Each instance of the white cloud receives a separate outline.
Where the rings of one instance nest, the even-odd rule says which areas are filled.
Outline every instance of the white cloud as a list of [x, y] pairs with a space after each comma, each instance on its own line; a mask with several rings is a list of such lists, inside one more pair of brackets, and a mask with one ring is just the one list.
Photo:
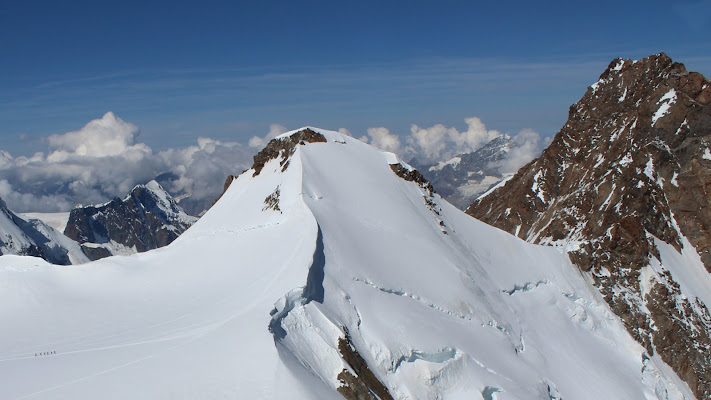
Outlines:
[[383, 150], [392, 152], [397, 153], [400, 151], [401, 145], [399, 136], [390, 133], [389, 129], [382, 127], [367, 128], [367, 133], [370, 138], [370, 143], [374, 146]]
[[425, 128], [413, 124], [410, 129], [410, 134], [403, 138], [390, 132], [387, 128], [381, 127], [367, 129], [368, 136], [360, 139], [384, 150], [394, 152], [406, 159], [417, 158], [419, 162], [428, 163], [434, 163], [449, 159], [459, 154], [472, 152], [491, 140], [502, 134], [495, 130], [488, 130], [482, 121], [477, 117], [465, 118], [467, 129], [461, 132], [456, 128], [438, 124]]
[[[409, 135], [402, 137], [392, 133], [387, 128], [379, 127], [367, 129], [368, 136], [361, 136], [361, 140], [383, 150], [394, 152], [406, 160], [417, 159], [417, 164], [433, 164], [451, 159], [456, 155], [473, 152], [485, 144], [501, 135], [501, 131], [488, 129], [478, 116], [464, 119], [467, 125], [467, 130], [460, 131], [456, 128], [438, 124], [425, 128], [412, 124]], [[538, 133], [530, 129], [525, 129], [513, 137], [514, 146], [506, 158], [496, 163], [495, 167], [500, 168], [503, 173], [514, 172], [541, 153], [542, 140]]]
[[[161, 184], [175, 196], [190, 195], [180, 202], [189, 212], [198, 213], [220, 195], [226, 175], [240, 173], [251, 165], [254, 152], [273, 138], [286, 131], [284, 125], [272, 124], [266, 135], [251, 137], [248, 147], [235, 142], [225, 142], [200, 136], [195, 145], [155, 152], [147, 145], [138, 141], [140, 129], [109, 112], [99, 119], [91, 121], [80, 130], [48, 137], [48, 153], [38, 152], [31, 156], [14, 157], [6, 151], [0, 151], [0, 195], [15, 212], [40, 212], [69, 211], [76, 203], [91, 204], [102, 203], [116, 196], [123, 197], [137, 184], [142, 184], [162, 174]], [[408, 160], [417, 157], [419, 163], [434, 163], [446, 160], [458, 154], [472, 151], [499, 135], [497, 130], [488, 130], [478, 117], [466, 118], [467, 129], [462, 131], [439, 124], [425, 128], [413, 125], [408, 136], [401, 137], [384, 127], [371, 127], [360, 139], [384, 150], [393, 152]], [[510, 152], [508, 158], [496, 164], [505, 172], [513, 172], [539, 153], [541, 144], [540, 136], [532, 130], [524, 130], [514, 137], [516, 145]], [[340, 133], [352, 135], [347, 129], [341, 128]]]
[[416, 125], [412, 125], [410, 135], [407, 139], [410, 153], [417, 155], [421, 160], [429, 162], [436, 162], [450, 159], [459, 154], [468, 153], [474, 151], [491, 140], [501, 135], [500, 131], [492, 130], [488, 130], [480, 118], [476, 117], [465, 118], [467, 125], [467, 131], [460, 131], [453, 127], [447, 127], [441, 124], [438, 124], [428, 128], [422, 128]]
[[[12, 210], [19, 212], [38, 211], [48, 212], [69, 210], [77, 203], [94, 204], [106, 201], [116, 196], [123, 197], [137, 184], [145, 183], [163, 173], [171, 173], [171, 177], [163, 182], [167, 190], [175, 194], [191, 194], [191, 200], [196, 208], [203, 204], [209, 204], [220, 194], [226, 175], [239, 173], [250, 165], [253, 151], [235, 142], [224, 142], [208, 138], [199, 138], [196, 145], [183, 148], [175, 148], [155, 153], [148, 145], [136, 141], [140, 132], [138, 128], [109, 112], [99, 119], [93, 120], [77, 131], [50, 136], [47, 141], [50, 147], [48, 154], [38, 153], [30, 157], [14, 157], [6, 152], [0, 152], [0, 195]], [[267, 137], [273, 134], [278, 127], [273, 126]]]
[[141, 131], [134, 125], [124, 121], [111, 112], [107, 112], [101, 119], [92, 120], [80, 130], [63, 134], [48, 136], [48, 143], [53, 150], [47, 157], [48, 161], [61, 162], [73, 156], [88, 156], [95, 157], [116, 156], [127, 153], [133, 153], [150, 152], [150, 148], [144, 144], [134, 142]]
[[53, 211], [68, 210], [73, 206], [73, 202], [67, 196], [59, 195], [37, 195], [30, 193], [21, 193], [15, 190], [12, 185], [8, 181], [4, 179], [0, 181], [0, 196], [7, 204], [10, 209], [14, 211], [19, 211], [14, 205], [21, 204], [25, 206], [25, 210], [42, 210]]
[[539, 134], [535, 131], [531, 129], [524, 129], [513, 137], [514, 146], [510, 150], [505, 158], [497, 162], [490, 165], [490, 167], [497, 167], [503, 174], [514, 173], [520, 168], [535, 158], [540, 155], [542, 148], [541, 144], [542, 140]]
[[287, 132], [287, 129], [283, 125], [277, 124], [271, 124], [269, 132], [264, 137], [254, 136], [250, 139], [248, 143], [249, 147], [256, 148], [260, 149], [268, 144], [268, 142], [283, 133]]

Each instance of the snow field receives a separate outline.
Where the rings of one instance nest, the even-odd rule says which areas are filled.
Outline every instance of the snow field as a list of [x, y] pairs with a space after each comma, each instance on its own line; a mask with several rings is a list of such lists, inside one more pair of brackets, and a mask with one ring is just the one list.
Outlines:
[[[549, 394], [572, 399], [627, 398], [631, 399], [694, 398], [658, 358], [643, 360], [643, 350], [629, 335], [601, 298], [564, 254], [553, 248], [532, 245], [473, 219], [434, 195], [435, 208], [426, 203], [427, 194], [415, 183], [402, 180], [387, 166], [397, 158], [340, 133], [314, 129], [329, 141], [299, 146], [283, 174], [278, 159], [268, 162], [256, 178], [250, 170], [236, 179], [219, 202], [170, 246], [141, 254], [109, 258], [81, 266], [57, 268], [30, 258], [0, 257], [0, 394], [0, 398], [122, 398], [145, 399], [180, 398], [243, 398], [278, 399], [339, 398], [337, 376], [343, 369], [351, 370], [338, 353], [338, 341], [348, 332], [355, 348], [395, 399], [450, 399], [473, 398], [512, 399], [551, 398]], [[279, 211], [264, 210], [264, 199], [280, 187]], [[57, 355], [34, 357], [40, 351], [56, 351]]]

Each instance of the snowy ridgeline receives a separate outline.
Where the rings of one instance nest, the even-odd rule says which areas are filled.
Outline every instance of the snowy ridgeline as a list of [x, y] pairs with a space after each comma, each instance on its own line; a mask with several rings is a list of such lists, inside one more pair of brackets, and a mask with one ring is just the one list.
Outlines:
[[249, 170], [234, 181], [220, 201], [193, 226], [169, 246], [134, 256], [109, 258], [81, 266], [59, 268], [32, 257], [0, 256], [0, 313], [4, 325], [0, 333], [0, 398], [131, 398], [136, 399], [255, 398], [338, 398], [365, 383], [372, 391], [386, 390], [379, 398], [416, 399], [602, 399], [693, 399], [689, 389], [655, 356], [648, 355], [628, 334], [620, 321], [568, 259], [554, 248], [531, 245], [465, 215], [427, 190], [408, 167], [391, 167], [396, 157], [336, 132], [317, 130], [328, 142], [298, 145], [287, 163], [278, 156], [267, 162], [257, 177]]

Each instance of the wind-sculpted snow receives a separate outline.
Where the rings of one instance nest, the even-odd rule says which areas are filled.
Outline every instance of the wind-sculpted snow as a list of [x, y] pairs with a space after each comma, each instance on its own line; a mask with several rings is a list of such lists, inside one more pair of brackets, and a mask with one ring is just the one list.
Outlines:
[[[498, 399], [693, 398], [688, 389], [656, 355], [650, 356], [629, 335], [620, 321], [564, 255], [552, 248], [529, 244], [471, 218], [433, 194], [428, 196], [438, 213], [423, 199], [423, 187], [394, 174], [389, 164], [399, 163], [396, 157], [342, 134], [310, 128], [327, 141], [295, 145], [285, 160], [279, 152], [265, 162], [257, 176], [250, 169], [234, 180], [219, 201], [193, 226], [167, 247], [127, 257], [114, 257], [78, 267], [60, 269], [25, 258], [0, 257], [0, 315], [4, 324], [0, 334], [0, 398], [130, 398], [135, 399], [192, 398], [327, 399], [341, 398], [448, 399], [492, 397]], [[279, 187], [279, 212], [265, 208], [264, 200]], [[51, 356], [33, 357], [36, 352], [57, 352]], [[527, 283], [546, 282], [526, 292]]]

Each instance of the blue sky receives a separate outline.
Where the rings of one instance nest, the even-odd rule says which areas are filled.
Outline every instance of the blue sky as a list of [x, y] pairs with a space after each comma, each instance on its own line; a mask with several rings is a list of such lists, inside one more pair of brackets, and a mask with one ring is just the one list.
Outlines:
[[382, 126], [397, 134], [409, 134], [410, 125], [428, 126], [438, 123], [462, 128], [466, 117], [479, 116], [489, 128], [512, 133], [529, 127], [547, 136], [555, 133], [566, 120], [569, 105], [578, 100], [614, 57], [639, 58], [662, 51], [696, 71], [711, 77], [711, 0], [680, 2], [637, 1], [625, 2], [495, 2], [457, 1], [327, 2], [299, 1], [239, 2], [37, 1], [5, 2], [0, 11], [0, 148], [19, 155], [46, 149], [46, 136], [75, 130], [109, 110], [141, 128], [140, 140], [155, 149], [189, 145], [200, 135], [245, 143], [252, 135], [264, 135], [273, 122], [292, 128], [308, 124], [331, 129], [346, 128], [358, 136], [369, 127]]

